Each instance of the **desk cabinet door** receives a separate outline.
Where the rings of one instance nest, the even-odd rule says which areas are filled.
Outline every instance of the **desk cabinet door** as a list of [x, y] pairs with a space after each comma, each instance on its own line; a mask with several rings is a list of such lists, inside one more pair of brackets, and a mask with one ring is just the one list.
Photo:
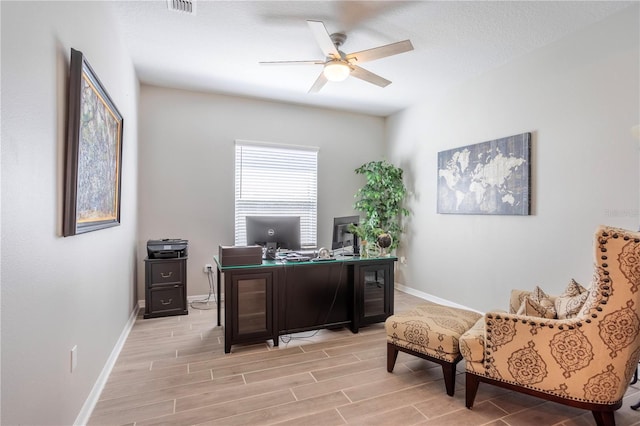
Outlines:
[[356, 288], [357, 322], [356, 326], [370, 324], [383, 321], [389, 316], [393, 314], [393, 270], [390, 262], [359, 266], [357, 267]]
[[249, 273], [245, 274], [234, 274], [232, 278], [232, 293], [234, 308], [234, 318], [232, 318], [233, 336], [238, 342], [258, 337], [268, 338], [273, 335], [273, 277], [271, 273]]

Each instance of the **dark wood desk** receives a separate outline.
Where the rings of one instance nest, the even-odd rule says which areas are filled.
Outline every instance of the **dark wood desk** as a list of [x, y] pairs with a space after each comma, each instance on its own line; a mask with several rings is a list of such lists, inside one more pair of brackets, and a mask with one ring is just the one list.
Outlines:
[[395, 257], [364, 258], [356, 257], [339, 257], [330, 261], [308, 262], [265, 261], [260, 265], [222, 267], [218, 258], [214, 257], [217, 267], [218, 311], [218, 326], [221, 320], [221, 287], [224, 282], [225, 340], [225, 352], [229, 353], [233, 344], [258, 342], [271, 339], [276, 347], [281, 335], [316, 329], [349, 326], [355, 334], [361, 326], [383, 321], [393, 313], [394, 267]]

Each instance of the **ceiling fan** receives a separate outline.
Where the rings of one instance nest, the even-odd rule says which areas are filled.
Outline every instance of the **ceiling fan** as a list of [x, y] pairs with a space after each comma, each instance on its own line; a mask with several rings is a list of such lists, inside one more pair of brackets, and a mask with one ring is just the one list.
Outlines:
[[276, 61], [260, 62], [260, 64], [278, 65], [301, 64], [318, 64], [325, 66], [308, 93], [316, 93], [329, 81], [342, 81], [351, 76], [384, 88], [392, 82], [357, 65], [366, 62], [414, 50], [410, 40], [406, 40], [352, 53], [346, 54], [338, 49], [344, 43], [347, 37], [345, 33], [341, 32], [329, 34], [323, 22], [312, 20], [306, 20], [320, 48], [325, 56], [325, 60], [287, 61]]

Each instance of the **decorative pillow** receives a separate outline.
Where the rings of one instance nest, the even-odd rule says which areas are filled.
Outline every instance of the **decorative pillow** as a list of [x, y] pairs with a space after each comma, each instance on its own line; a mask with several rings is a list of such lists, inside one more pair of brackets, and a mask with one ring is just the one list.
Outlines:
[[512, 289], [510, 296], [509, 309], [509, 313], [516, 314], [522, 304], [524, 298], [530, 294], [531, 292], [528, 290]]
[[536, 286], [532, 292], [532, 293], [525, 297], [517, 313], [519, 315], [524, 315], [552, 319], [556, 317], [556, 312], [554, 303], [550, 298], [540, 287]]
[[572, 279], [568, 285], [564, 293], [557, 297], [555, 301], [555, 307], [558, 319], [562, 319], [575, 318], [578, 314], [586, 300], [588, 295], [588, 290], [583, 287], [573, 279]]

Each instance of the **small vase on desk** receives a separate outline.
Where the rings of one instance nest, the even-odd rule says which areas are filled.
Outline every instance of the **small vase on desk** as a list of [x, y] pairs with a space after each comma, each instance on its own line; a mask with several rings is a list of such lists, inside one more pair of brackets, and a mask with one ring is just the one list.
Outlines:
[[360, 257], [363, 258], [368, 258], [368, 243], [366, 240], [362, 240], [360, 244]]
[[379, 257], [381, 253], [381, 249], [377, 243], [375, 242], [371, 243], [371, 241], [367, 246], [366, 250], [368, 259], [369, 258], [374, 258]]

